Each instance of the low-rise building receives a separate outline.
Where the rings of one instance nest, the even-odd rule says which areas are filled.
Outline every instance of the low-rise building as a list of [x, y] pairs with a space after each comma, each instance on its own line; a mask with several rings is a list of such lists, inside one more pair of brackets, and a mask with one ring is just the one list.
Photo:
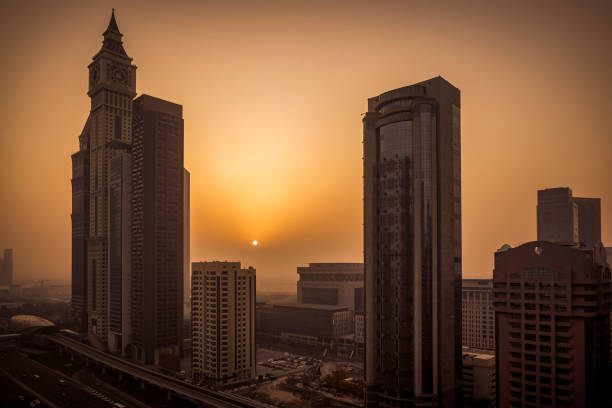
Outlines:
[[349, 307], [329, 305], [295, 304], [279, 304], [281, 305], [261, 306], [257, 309], [259, 323], [257, 330], [267, 334], [305, 343], [328, 343], [345, 336], [353, 333], [353, 312]]
[[496, 406], [496, 385], [495, 354], [478, 352], [464, 348], [462, 356], [463, 365], [462, 372], [462, 394], [465, 407], [471, 407], [475, 406], [492, 408]]
[[297, 270], [299, 277], [297, 284], [297, 295], [298, 299], [297, 303], [304, 304], [311, 304], [345, 306], [350, 307], [354, 312], [363, 311], [364, 289], [364, 271], [362, 263], [311, 263], [306, 267], [298, 267]]

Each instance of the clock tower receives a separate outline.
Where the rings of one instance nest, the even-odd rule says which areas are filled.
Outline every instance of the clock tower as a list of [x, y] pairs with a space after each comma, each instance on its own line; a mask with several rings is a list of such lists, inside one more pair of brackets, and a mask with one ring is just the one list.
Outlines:
[[[122, 285], [121, 280], [124, 274], [121, 269], [118, 274], [113, 272], [111, 266], [111, 223], [113, 219], [109, 202], [109, 185], [111, 181], [111, 163], [114, 158], [128, 150], [132, 140], [132, 101], [136, 94], [136, 67], [124, 49], [122, 39], [113, 11], [107, 28], [103, 35], [103, 45], [89, 66], [89, 78], [88, 95], [91, 99], [91, 109], [87, 123], [89, 167], [89, 229], [87, 246], [87, 320], [88, 334], [92, 343], [102, 346], [108, 342], [113, 319], [110, 298], [114, 287]], [[119, 279], [118, 283], [112, 281]]]

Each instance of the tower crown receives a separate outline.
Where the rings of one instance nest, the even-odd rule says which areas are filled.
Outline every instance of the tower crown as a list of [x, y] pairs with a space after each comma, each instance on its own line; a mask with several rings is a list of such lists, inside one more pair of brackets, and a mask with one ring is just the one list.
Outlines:
[[129, 58], [123, 46], [122, 39], [123, 34], [119, 30], [115, 17], [114, 10], [113, 8], [109, 23], [107, 28], [103, 34], [103, 44], [101, 50], [94, 56], [94, 60], [101, 53], [107, 51], [111, 53], [125, 58]]
[[[113, 9], [108, 25], [103, 34], [103, 41], [101, 49], [93, 56], [93, 61], [89, 66], [89, 88], [88, 95], [92, 96], [102, 89], [108, 89], [114, 92], [131, 95], [133, 98], [136, 94], [136, 90], [135, 86], [136, 78], [135, 72], [136, 68], [132, 63], [132, 58], [129, 57], [123, 47], [122, 39], [123, 35], [119, 30]], [[99, 106], [102, 100], [98, 100], [95, 106]]]

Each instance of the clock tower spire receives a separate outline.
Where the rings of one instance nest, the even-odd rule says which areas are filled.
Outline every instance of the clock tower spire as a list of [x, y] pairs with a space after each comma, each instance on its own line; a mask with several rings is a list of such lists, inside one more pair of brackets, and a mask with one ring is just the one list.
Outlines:
[[118, 27], [113, 9], [107, 29], [103, 32], [103, 38], [102, 47], [93, 58], [93, 62], [89, 65], [90, 77], [88, 95], [91, 97], [102, 88], [106, 87], [110, 87], [119, 92], [130, 94], [132, 98], [136, 95], [135, 86], [136, 77], [135, 74], [136, 66], [132, 65], [132, 60], [125, 51], [122, 40], [123, 35], [120, 31]]

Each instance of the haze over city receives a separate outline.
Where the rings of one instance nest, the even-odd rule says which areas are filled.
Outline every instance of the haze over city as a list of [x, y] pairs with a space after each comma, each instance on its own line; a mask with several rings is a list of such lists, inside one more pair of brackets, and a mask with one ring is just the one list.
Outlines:
[[612, 185], [611, 181], [612, 130], [612, 57], [609, 51], [612, 11], [609, 2], [590, 2], [588, 9], [574, 2], [547, 2], [549, 6], [494, 2], [385, 2], [385, 8], [366, 2], [216, 2], [184, 1], [168, 8], [166, 2], [149, 2], [145, 9], [139, 2], [3, 2], [0, 8], [3, 20], [0, 44], [8, 57], [3, 61], [0, 78], [2, 120], [0, 124], [0, 248], [15, 248], [15, 280], [51, 279], [70, 280], [71, 155], [77, 148], [77, 139], [89, 111], [87, 66], [100, 42], [111, 8], [115, 7], [126, 50], [138, 67], [136, 89], [183, 105], [185, 166], [191, 173], [191, 260], [237, 260], [257, 268], [258, 291], [294, 291], [297, 266], [312, 262], [363, 262], [361, 114], [367, 110], [366, 100], [385, 91], [440, 75], [461, 89], [463, 277], [491, 277], [494, 251], [506, 242], [513, 245], [536, 239], [536, 190], [548, 187], [569, 186], [580, 197], [602, 197], [602, 243], [612, 244]]

